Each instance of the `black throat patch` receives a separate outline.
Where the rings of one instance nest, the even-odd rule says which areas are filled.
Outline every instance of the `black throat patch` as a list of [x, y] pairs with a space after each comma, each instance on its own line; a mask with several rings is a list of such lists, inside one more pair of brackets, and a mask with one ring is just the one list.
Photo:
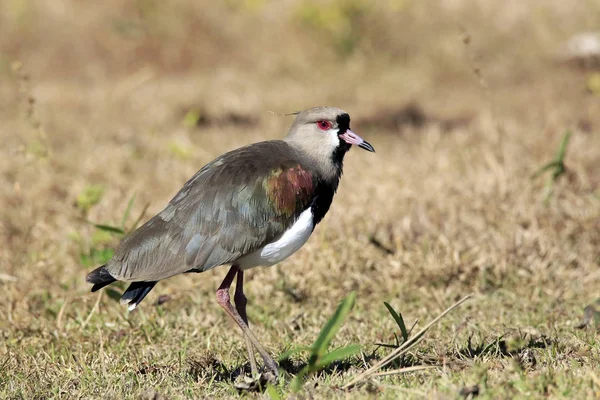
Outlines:
[[[343, 163], [343, 159], [345, 154], [351, 147], [351, 145], [347, 143], [339, 137], [339, 144], [334, 151], [332, 155], [332, 160], [335, 165], [339, 168], [340, 176]], [[350, 127], [350, 117], [347, 113], [343, 113], [336, 117], [336, 121], [339, 129], [338, 131], [338, 135], [345, 133]]]
[[[350, 149], [351, 145], [347, 143], [343, 140], [339, 138], [339, 144], [335, 149], [332, 155], [332, 161], [336, 169], [336, 176], [326, 180], [319, 179], [315, 190], [316, 194], [311, 205], [311, 209], [313, 216], [313, 230], [329, 210], [333, 197], [337, 189], [340, 178], [342, 174], [343, 164], [343, 159], [346, 152]], [[346, 113], [336, 116], [336, 122], [339, 128], [338, 135], [345, 133], [349, 129], [350, 123], [350, 116]]]

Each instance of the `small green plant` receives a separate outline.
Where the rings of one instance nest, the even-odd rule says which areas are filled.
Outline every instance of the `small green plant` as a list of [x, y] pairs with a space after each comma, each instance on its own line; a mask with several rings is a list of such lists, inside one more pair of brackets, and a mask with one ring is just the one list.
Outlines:
[[265, 391], [268, 396], [271, 400], [279, 400], [282, 398], [280, 394], [276, 388], [271, 384], [267, 384], [266, 390]]
[[410, 330], [407, 330], [402, 314], [398, 312], [388, 303], [384, 302], [385, 306], [397, 325], [400, 330], [402, 341], [394, 331], [395, 344], [378, 343], [376, 344], [382, 347], [393, 348], [397, 348], [407, 341], [412, 331], [418, 320], [414, 323]]
[[187, 127], [188, 128], [195, 128], [198, 124], [199, 121], [203, 118], [203, 114], [201, 110], [194, 108], [190, 108], [186, 113], [184, 117], [182, 122], [183, 126]]
[[[403, 340], [403, 342], [407, 341], [409, 333], [408, 332], [405, 325], [404, 320], [401, 313], [396, 312], [390, 304], [386, 302], [384, 302], [384, 304], [400, 329]], [[398, 339], [396, 334], [395, 335], [398, 343]]]
[[567, 168], [564, 161], [566, 156], [567, 147], [571, 136], [571, 132], [567, 130], [564, 135], [554, 160], [546, 164], [533, 174], [532, 178], [534, 179], [542, 175], [548, 171], [552, 171], [546, 185], [546, 201], [552, 194], [553, 188], [553, 184], [557, 181], [559, 177], [567, 172]]
[[309, 375], [320, 371], [334, 362], [344, 359], [360, 351], [360, 345], [353, 344], [328, 352], [329, 347], [333, 338], [350, 312], [355, 302], [356, 292], [351, 292], [347, 297], [343, 299], [333, 316], [329, 320], [322, 329], [317, 339], [311, 347], [303, 347], [294, 349], [283, 354], [280, 359], [286, 359], [293, 354], [304, 351], [309, 351], [310, 353], [307, 365], [299, 371], [292, 383], [292, 390], [296, 391], [300, 390], [304, 382], [305, 377]]
[[193, 152], [190, 147], [176, 140], [169, 141], [168, 149], [171, 155], [180, 160], [184, 161], [189, 159], [193, 156]]
[[83, 213], [87, 213], [93, 206], [99, 203], [101, 199], [104, 192], [104, 187], [100, 185], [88, 185], [77, 195], [76, 200], [76, 205]]

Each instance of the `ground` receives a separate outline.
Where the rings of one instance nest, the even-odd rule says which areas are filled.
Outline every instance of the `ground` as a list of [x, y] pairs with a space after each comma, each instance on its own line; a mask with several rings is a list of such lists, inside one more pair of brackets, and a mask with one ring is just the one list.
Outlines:
[[[600, 279], [600, 104], [597, 60], [566, 60], [563, 44], [573, 35], [599, 26], [598, 2], [521, 1], [460, 1], [446, 2], [330, 0], [324, 3], [296, 0], [284, 2], [231, 0], [218, 5], [208, 2], [103, 1], [98, 2], [14, 0], [0, 3], [0, 291], [0, 398], [216, 398], [255, 397], [338, 398], [600, 398], [600, 345], [596, 326]], [[124, 286], [91, 294], [84, 276], [108, 257], [121, 236], [95, 227], [96, 223], [129, 229], [159, 211], [194, 172], [223, 152], [252, 142], [283, 137], [292, 117], [273, 116], [317, 105], [334, 105], [351, 113], [352, 129], [374, 145], [376, 154], [353, 149], [346, 157], [343, 179], [330, 211], [304, 248], [277, 266], [249, 271], [246, 287], [251, 325], [273, 356], [313, 343], [341, 300], [355, 290], [357, 302], [332, 342], [331, 349], [358, 343], [362, 350], [308, 377], [301, 390], [294, 393], [289, 382], [309, 358], [300, 352], [282, 364], [289, 374], [267, 392], [238, 391], [235, 386], [249, 370], [242, 338], [213, 297], [227, 267], [161, 281], [136, 311], [130, 313], [115, 300]], [[340, 388], [391, 351], [377, 343], [393, 343], [400, 331], [383, 302], [400, 311], [408, 327], [418, 320], [414, 333], [459, 299], [471, 293], [471, 298], [440, 320], [406, 356], [382, 371], [424, 364], [433, 368], [367, 379], [351, 389]], [[543, 173], [535, 173], [556, 158], [563, 139], [568, 138], [565, 156]]]

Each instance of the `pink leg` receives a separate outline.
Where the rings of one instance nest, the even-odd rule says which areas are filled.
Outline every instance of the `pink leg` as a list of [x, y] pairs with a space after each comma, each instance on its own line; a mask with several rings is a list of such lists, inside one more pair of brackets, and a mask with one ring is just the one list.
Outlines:
[[[278, 372], [278, 367], [275, 361], [270, 356], [247, 325], [246, 321], [242, 317], [236, 308], [234, 308], [230, 301], [229, 290], [234, 278], [240, 271], [238, 267], [234, 265], [230, 269], [216, 293], [217, 301], [226, 312], [238, 325], [247, 339], [256, 349], [263, 359], [266, 368], [277, 376]], [[239, 289], [243, 293], [243, 278], [241, 278], [242, 284]], [[236, 287], [236, 293], [238, 290]]]
[[[234, 294], [234, 301], [236, 309], [247, 326], [249, 327], [249, 325], [246, 311], [247, 299], [243, 291], [243, 270], [238, 270], [237, 275], [236, 286]], [[258, 370], [252, 342], [248, 336], [244, 334], [245, 339], [251, 368], [252, 376], [254, 377], [258, 376]]]

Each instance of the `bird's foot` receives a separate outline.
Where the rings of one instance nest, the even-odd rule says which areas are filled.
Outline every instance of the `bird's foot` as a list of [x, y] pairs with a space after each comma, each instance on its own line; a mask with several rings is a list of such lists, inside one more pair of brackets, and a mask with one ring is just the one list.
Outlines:
[[266, 371], [250, 377], [246, 375], [238, 379], [238, 381], [234, 383], [234, 386], [237, 390], [242, 391], [260, 392], [264, 391], [268, 384], [275, 384], [277, 381], [277, 375], [274, 375], [271, 371]]
[[279, 374], [279, 369], [277, 363], [270, 357], [263, 357], [264, 367], [265, 365], [265, 372], [262, 374], [268, 374], [272, 375], [275, 380], [276, 380]]
[[273, 384], [277, 382], [278, 375], [278, 371], [277, 370], [274, 374], [272, 371], [264, 371], [261, 375], [266, 381], [267, 382]]

